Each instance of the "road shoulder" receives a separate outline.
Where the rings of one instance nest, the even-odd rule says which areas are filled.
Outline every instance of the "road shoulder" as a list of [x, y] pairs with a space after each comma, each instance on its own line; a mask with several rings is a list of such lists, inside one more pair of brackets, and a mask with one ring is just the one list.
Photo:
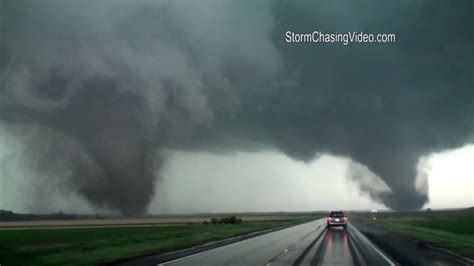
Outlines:
[[385, 230], [370, 224], [365, 223], [358, 219], [353, 219], [352, 222], [361, 232], [373, 242], [380, 247], [402, 265], [473, 265], [473, 261], [469, 258], [461, 256], [453, 252], [433, 247], [425, 241], [405, 235]]
[[175, 250], [167, 252], [161, 253], [150, 254], [126, 258], [121, 259], [102, 264], [104, 265], [126, 265], [130, 266], [137, 265], [155, 265], [161, 263], [170, 261], [190, 256], [220, 247], [228, 245], [248, 239], [271, 233], [291, 227], [300, 225], [302, 224], [294, 224], [292, 225], [287, 225], [255, 232], [250, 233], [242, 235], [221, 240], [214, 241], [199, 245], [183, 249]]

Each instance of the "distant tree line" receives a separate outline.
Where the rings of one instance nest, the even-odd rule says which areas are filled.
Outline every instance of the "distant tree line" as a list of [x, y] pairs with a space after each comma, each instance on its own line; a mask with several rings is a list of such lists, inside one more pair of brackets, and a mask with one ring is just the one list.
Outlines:
[[[215, 218], [211, 218], [210, 223], [215, 224], [240, 224], [242, 221], [242, 219], [235, 216], [227, 216], [229, 217]], [[205, 221], [204, 224], [209, 224], [209, 222], [207, 221]]]
[[99, 219], [104, 218], [99, 215], [78, 215], [66, 214], [61, 211], [56, 213], [46, 214], [24, 214], [16, 213], [10, 210], [0, 210], [0, 221], [22, 221], [45, 220], [62, 220], [85, 219]]

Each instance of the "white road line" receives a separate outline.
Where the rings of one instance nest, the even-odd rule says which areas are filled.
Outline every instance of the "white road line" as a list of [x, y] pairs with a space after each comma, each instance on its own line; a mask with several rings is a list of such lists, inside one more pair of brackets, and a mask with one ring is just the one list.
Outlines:
[[157, 266], [163, 266], [169, 264], [189, 258], [209, 252], [215, 249], [215, 248], [207, 250], [201, 252], [186, 256], [169, 261], [162, 263], [157, 264]]
[[359, 241], [358, 240], [354, 235], [350, 235], [349, 244], [350, 245], [353, 247], [354, 255], [355, 255], [357, 260], [359, 261], [361, 265], [367, 266], [367, 264], [363, 257], [362, 256], [358, 246], [360, 245]]
[[357, 234], [361, 236], [361, 237], [365, 242], [369, 244], [369, 246], [373, 248], [378, 254], [388, 262], [390, 266], [395, 266], [396, 264], [392, 261], [381, 251], [364, 235], [355, 227], [351, 225], [350, 226], [353, 230], [357, 232]]
[[[246, 239], [235, 242], [221, 246], [219, 246], [206, 250], [193, 254], [178, 258], [172, 260], [157, 264], [157, 266], [162, 266], [186, 259], [196, 256], [204, 254], [214, 250], [215, 249], [229, 245], [235, 244], [240, 242], [248, 240], [254, 238], [252, 237], [247, 239]], [[240, 237], [238, 236], [234, 237], [236, 238]], [[270, 232], [268, 233], [272, 233], [274, 232]], [[273, 231], [276, 232], [278, 231]], [[283, 228], [282, 230], [284, 230]], [[258, 237], [257, 235], [256, 237]]]

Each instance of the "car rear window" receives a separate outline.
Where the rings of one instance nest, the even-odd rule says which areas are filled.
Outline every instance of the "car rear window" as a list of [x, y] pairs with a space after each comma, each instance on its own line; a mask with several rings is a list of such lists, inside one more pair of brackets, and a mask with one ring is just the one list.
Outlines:
[[330, 215], [330, 217], [344, 217], [344, 213], [342, 212], [331, 212]]

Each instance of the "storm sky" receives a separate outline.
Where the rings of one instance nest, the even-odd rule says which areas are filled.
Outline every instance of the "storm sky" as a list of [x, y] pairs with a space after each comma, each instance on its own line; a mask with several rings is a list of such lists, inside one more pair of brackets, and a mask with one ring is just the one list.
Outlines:
[[[220, 192], [211, 197], [236, 197], [229, 210], [245, 210], [250, 196], [255, 201], [256, 188], [268, 197], [271, 193], [277, 203], [258, 205], [258, 210], [276, 210], [284, 202], [292, 202], [285, 209], [308, 209], [307, 205], [291, 199], [283, 184], [292, 187], [296, 200], [301, 187], [315, 189], [304, 194], [326, 199], [330, 192], [345, 194], [342, 184], [353, 189], [348, 193], [362, 194], [367, 206], [397, 209], [417, 209], [427, 205], [430, 194], [430, 179], [425, 168], [432, 155], [464, 147], [474, 141], [474, 47], [472, 1], [388, 1], [338, 2], [279, 1], [243, 2], [167, 1], [2, 1], [0, 6], [0, 124], [2, 189], [25, 181], [30, 192], [25, 199], [11, 193], [2, 194], [1, 202], [25, 201], [31, 212], [44, 211], [54, 193], [73, 195], [60, 208], [79, 205], [132, 215], [154, 210], [166, 212], [206, 211], [186, 204], [198, 196], [186, 193], [191, 180], [202, 180], [198, 191], [206, 195], [208, 187]], [[396, 34], [396, 43], [313, 44], [286, 43], [284, 37], [287, 30], [298, 32], [334, 32], [357, 31]], [[225, 185], [240, 187], [238, 195], [232, 195]], [[326, 180], [332, 180], [338, 184], [323, 190]], [[314, 170], [314, 180], [308, 178]]]

